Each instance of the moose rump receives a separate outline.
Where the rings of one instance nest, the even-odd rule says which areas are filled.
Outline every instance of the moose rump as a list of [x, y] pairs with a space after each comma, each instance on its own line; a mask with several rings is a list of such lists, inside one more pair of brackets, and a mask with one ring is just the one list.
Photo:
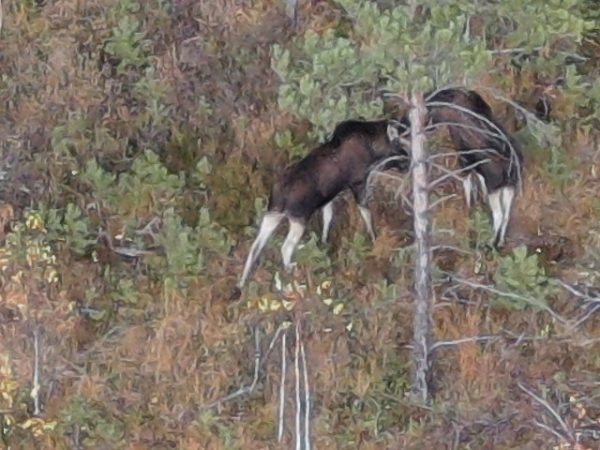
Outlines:
[[425, 97], [432, 125], [447, 126], [452, 143], [459, 154], [459, 165], [464, 173], [463, 185], [468, 208], [476, 192], [472, 176], [477, 176], [484, 195], [488, 202], [492, 212], [494, 232], [492, 245], [496, 247], [503, 246], [513, 201], [521, 181], [521, 168], [523, 159], [520, 147], [516, 141], [495, 118], [490, 107], [478, 93], [463, 89], [446, 89], [433, 92]]
[[287, 218], [290, 224], [288, 233], [281, 250], [284, 267], [289, 270], [293, 267], [292, 258], [294, 251], [304, 232], [307, 222], [316, 210], [322, 209], [323, 224], [321, 240], [326, 242], [333, 215], [332, 201], [338, 194], [347, 189], [352, 191], [371, 239], [375, 239], [371, 213], [367, 205], [368, 197], [368, 188], [367, 183], [369, 174], [379, 162], [406, 172], [409, 165], [408, 154], [401, 144], [400, 136], [404, 129], [403, 125], [387, 120], [366, 121], [362, 120], [350, 120], [338, 124], [329, 140], [313, 150], [302, 160], [286, 168], [279, 176], [271, 191], [267, 213], [263, 217], [257, 237], [251, 247], [238, 287], [242, 287], [247, 279], [252, 267], [268, 240], [283, 218]]

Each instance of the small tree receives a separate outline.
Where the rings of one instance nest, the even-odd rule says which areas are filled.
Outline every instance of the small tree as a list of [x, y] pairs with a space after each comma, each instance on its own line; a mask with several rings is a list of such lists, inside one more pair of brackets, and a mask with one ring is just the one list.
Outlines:
[[332, 130], [337, 122], [352, 117], [376, 117], [383, 113], [382, 93], [399, 97], [411, 108], [413, 167], [413, 204], [416, 247], [415, 274], [416, 309], [414, 326], [415, 390], [418, 398], [426, 402], [430, 395], [428, 384], [430, 361], [432, 309], [430, 230], [428, 194], [428, 156], [424, 138], [425, 92], [434, 88], [451, 85], [474, 86], [484, 73], [501, 80], [504, 75], [501, 64], [518, 55], [527, 55], [521, 63], [543, 65], [554, 71], [564, 70], [564, 59], [573, 52], [590, 23], [584, 20], [583, 9], [576, 0], [508, 0], [504, 2], [455, 0], [444, 1], [426, 0], [384, 9], [374, 1], [336, 0], [345, 13], [344, 19], [321, 34], [308, 30], [285, 49], [276, 45], [273, 49], [273, 67], [282, 81], [279, 92], [279, 107], [310, 121], [314, 126], [314, 137], [320, 137]]

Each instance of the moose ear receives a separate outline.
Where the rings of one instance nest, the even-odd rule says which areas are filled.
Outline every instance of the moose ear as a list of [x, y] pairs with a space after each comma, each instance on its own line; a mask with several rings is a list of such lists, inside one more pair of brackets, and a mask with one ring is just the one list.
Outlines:
[[400, 138], [400, 135], [398, 129], [393, 125], [389, 123], [388, 122], [387, 129], [387, 135], [390, 142], [392, 142]]

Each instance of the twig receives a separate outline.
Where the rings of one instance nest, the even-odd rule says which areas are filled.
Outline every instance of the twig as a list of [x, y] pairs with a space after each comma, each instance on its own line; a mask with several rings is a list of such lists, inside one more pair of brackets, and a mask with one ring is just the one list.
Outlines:
[[460, 153], [454, 152], [450, 152], [438, 153], [429, 155], [428, 160], [438, 159], [444, 157], [453, 157], [457, 158], [463, 155], [470, 154], [476, 154], [483, 153], [488, 154], [493, 152], [497, 154], [501, 157], [506, 158], [505, 156], [500, 154], [497, 150], [490, 148], [482, 148], [484, 149], [479, 149], [461, 150]]
[[286, 347], [286, 343], [287, 331], [284, 331], [282, 338], [282, 345], [281, 356], [282, 360], [281, 365], [281, 379], [280, 383], [279, 404], [278, 431], [278, 442], [282, 442], [284, 427], [284, 421], [285, 399], [285, 392], [286, 370], [287, 370], [286, 363], [287, 354]]
[[201, 409], [209, 409], [213, 407], [221, 404], [243, 395], [248, 394], [253, 392], [258, 382], [259, 374], [259, 370], [261, 361], [260, 348], [260, 339], [259, 335], [258, 328], [255, 328], [255, 358], [254, 374], [252, 382], [249, 386], [245, 386], [240, 388], [236, 391], [220, 399], [214, 401], [208, 404], [201, 406]]
[[300, 344], [299, 346], [300, 337], [299, 326], [299, 322], [296, 322], [295, 333], [295, 358], [294, 362], [295, 374], [295, 398], [296, 404], [295, 427], [296, 450], [301, 450], [302, 445], [301, 432], [301, 415], [300, 392], [300, 381], [299, 358]]
[[529, 52], [533, 53], [542, 50], [543, 47], [535, 47], [530, 49], [523, 47], [521, 48], [509, 48], [493, 50], [490, 51], [491, 54], [505, 54], [522, 53]]
[[311, 447], [310, 442], [310, 389], [309, 385], [308, 374], [305, 351], [304, 345], [303, 341], [300, 341], [300, 351], [303, 368], [304, 386], [305, 401], [304, 402], [305, 412], [304, 421], [304, 434], [305, 450], [310, 450]]
[[583, 314], [582, 317], [577, 320], [572, 326], [573, 329], [575, 329], [582, 325], [585, 321], [586, 321], [595, 313], [599, 310], [600, 310], [600, 304], [595, 304], [588, 312]]
[[574, 437], [572, 432], [560, 415], [555, 409], [550, 406], [548, 402], [538, 396], [533, 392], [527, 389], [524, 385], [519, 382], [517, 384], [519, 388], [547, 410], [556, 420], [560, 425], [564, 431], [571, 441], [573, 441]]
[[2, 1], [0, 0], [0, 32], [1, 34], [3, 23], [3, 12]]
[[600, 296], [590, 296], [590, 295], [578, 290], [573, 286], [566, 283], [559, 279], [553, 279], [553, 281], [577, 297], [582, 299], [588, 302], [595, 303], [600, 303]]
[[437, 206], [442, 203], [452, 198], [457, 197], [457, 194], [449, 194], [438, 199], [430, 204], [428, 209], [431, 211], [432, 210]]
[[486, 158], [470, 165], [456, 170], [450, 171], [437, 164], [432, 163], [433, 166], [446, 172], [443, 176], [439, 177], [430, 183], [427, 187], [430, 190], [447, 179], [452, 178], [461, 181], [458, 174], [466, 172], [480, 165], [490, 162], [490, 159]]
[[433, 344], [430, 349], [430, 353], [438, 348], [457, 345], [464, 343], [471, 342], [491, 341], [496, 339], [500, 336], [494, 335], [490, 335], [488, 336], [475, 336], [462, 338], [454, 340], [444, 341], [438, 341]]
[[461, 89], [464, 87], [461, 85], [447, 85], [442, 87], [438, 88], [430, 93], [429, 93], [427, 97], [425, 97], [425, 101], [427, 102], [436, 95], [440, 92], [447, 90], [456, 89]]
[[547, 305], [538, 301], [534, 298], [529, 297], [499, 290], [491, 286], [477, 283], [457, 277], [447, 272], [443, 272], [457, 282], [476, 289], [482, 289], [487, 291], [504, 297], [511, 298], [523, 301], [531, 305], [535, 305], [549, 313], [555, 319], [564, 324], [568, 323], [567, 319], [564, 318], [554, 311]]
[[563, 435], [562, 435], [552, 428], [544, 423], [534, 419], [533, 422], [535, 425], [550, 433], [559, 439], [559, 441], [567, 441]]
[[40, 399], [39, 400], [40, 386], [40, 342], [39, 329], [36, 327], [33, 334], [34, 342], [34, 363], [33, 384], [32, 389], [30, 395], [33, 400], [34, 404], [34, 416], [41, 416]]

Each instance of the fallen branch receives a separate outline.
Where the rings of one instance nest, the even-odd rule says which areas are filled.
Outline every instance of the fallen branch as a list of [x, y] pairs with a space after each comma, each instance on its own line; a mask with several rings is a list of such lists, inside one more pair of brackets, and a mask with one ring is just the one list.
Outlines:
[[295, 428], [296, 450], [301, 450], [302, 446], [301, 431], [301, 413], [300, 390], [300, 373], [299, 366], [300, 362], [299, 357], [300, 346], [299, 343], [300, 339], [299, 322], [296, 322], [295, 333], [295, 357], [294, 361], [295, 377], [295, 401], [296, 405], [295, 424]]
[[492, 286], [481, 284], [457, 277], [447, 272], [442, 272], [455, 281], [475, 289], [480, 289], [505, 297], [523, 301], [531, 305], [533, 305], [549, 313], [555, 319], [563, 324], [568, 324], [568, 320], [563, 317], [550, 308], [550, 307], [534, 298], [509, 292], [502, 291]]
[[36, 326], [33, 333], [34, 353], [34, 360], [33, 383], [32, 389], [30, 395], [33, 400], [34, 405], [34, 409], [33, 416], [40, 416], [41, 414], [40, 398], [39, 397], [41, 385], [40, 384], [40, 341], [39, 330]]
[[304, 387], [304, 396], [305, 394], [304, 405], [305, 410], [304, 413], [304, 434], [305, 450], [310, 450], [311, 447], [310, 442], [310, 390], [308, 378], [308, 372], [306, 360], [305, 350], [303, 341], [300, 341], [300, 352], [303, 369]]
[[438, 341], [433, 344], [430, 349], [430, 353], [437, 349], [442, 347], [446, 347], [458, 345], [465, 343], [472, 342], [493, 341], [500, 337], [496, 335], [490, 335], [488, 336], [475, 336], [462, 338], [454, 340], [442, 341]]
[[287, 367], [286, 361], [287, 357], [286, 341], [287, 333], [285, 330], [282, 337], [281, 362], [281, 376], [279, 398], [278, 430], [278, 442], [281, 443], [283, 437], [284, 425], [285, 396], [285, 386]]
[[222, 398], [201, 406], [200, 409], [209, 409], [236, 398], [253, 392], [258, 382], [260, 365], [261, 364], [260, 343], [260, 338], [258, 328], [255, 328], [255, 354], [254, 358], [255, 362], [254, 369], [254, 374], [253, 379], [251, 384], [240, 388], [234, 392]]
[[[559, 414], [548, 402], [531, 391], [519, 382], [517, 385], [524, 392], [533, 399], [540, 405], [544, 407], [558, 423], [561, 427], [564, 432], [565, 432], [566, 438], [555, 430], [553, 430], [555, 435], [566, 441], [574, 442], [575, 440], [573, 432]], [[546, 425], [546, 427], [542, 427], [547, 431], [552, 429]], [[540, 426], [542, 423], [535, 421], [536, 425]]]

